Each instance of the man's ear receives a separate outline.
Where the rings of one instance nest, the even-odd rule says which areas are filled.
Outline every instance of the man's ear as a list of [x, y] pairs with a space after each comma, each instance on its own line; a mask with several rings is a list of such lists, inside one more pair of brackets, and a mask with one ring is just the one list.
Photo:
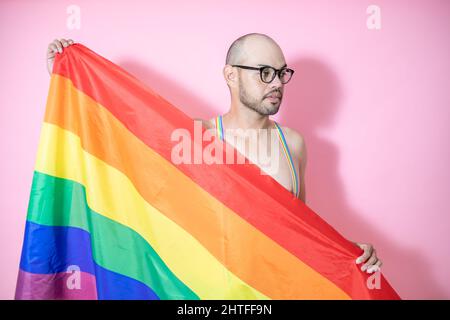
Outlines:
[[226, 64], [223, 69], [223, 75], [229, 87], [235, 87], [238, 79], [237, 78], [237, 74], [236, 69], [235, 69], [230, 65]]

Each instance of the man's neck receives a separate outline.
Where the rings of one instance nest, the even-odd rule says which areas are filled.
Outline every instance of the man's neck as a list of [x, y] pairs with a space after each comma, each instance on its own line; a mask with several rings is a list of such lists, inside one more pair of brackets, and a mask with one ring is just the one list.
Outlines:
[[231, 110], [223, 115], [222, 119], [224, 128], [229, 129], [269, 129], [273, 128], [273, 121], [269, 119], [269, 116], [265, 115], [260, 115], [255, 111], [248, 108], [237, 110]]

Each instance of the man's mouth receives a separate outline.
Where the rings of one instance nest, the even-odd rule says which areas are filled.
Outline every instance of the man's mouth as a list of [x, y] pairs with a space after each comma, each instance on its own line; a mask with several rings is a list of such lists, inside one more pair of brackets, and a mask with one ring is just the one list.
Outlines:
[[268, 100], [273, 101], [271, 102], [277, 101], [281, 99], [281, 95], [279, 94], [274, 93], [266, 97]]

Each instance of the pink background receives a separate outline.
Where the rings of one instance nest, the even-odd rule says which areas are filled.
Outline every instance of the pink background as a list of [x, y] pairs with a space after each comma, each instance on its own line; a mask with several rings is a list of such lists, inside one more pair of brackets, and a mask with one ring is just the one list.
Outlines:
[[[373, 243], [384, 263], [384, 273], [403, 299], [450, 299], [450, 200], [449, 85], [450, 63], [449, 59], [450, 1], [363, 0], [329, 1], [110, 1], [1, 1], [0, 5], [0, 144], [1, 155], [0, 204], [0, 298], [11, 299], [14, 293], [30, 187], [49, 83], [45, 62], [46, 45], [56, 37], [70, 37], [130, 71], [191, 116], [208, 118], [228, 110], [229, 94], [221, 73], [227, 48], [235, 38], [251, 31], [271, 35], [282, 47], [288, 64], [296, 70], [293, 80], [288, 84], [281, 109], [274, 119], [303, 133], [307, 142], [309, 156], [306, 176], [307, 204], [351, 240]], [[68, 30], [66, 9], [71, 3], [81, 7], [81, 30]], [[368, 30], [366, 9], [371, 3], [381, 7], [381, 30]]]

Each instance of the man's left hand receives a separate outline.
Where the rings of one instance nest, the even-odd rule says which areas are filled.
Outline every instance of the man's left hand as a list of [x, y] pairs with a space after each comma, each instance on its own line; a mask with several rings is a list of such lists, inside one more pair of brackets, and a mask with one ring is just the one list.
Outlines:
[[367, 273], [371, 273], [375, 272], [379, 270], [382, 264], [381, 260], [376, 256], [376, 251], [374, 247], [370, 244], [359, 243], [355, 242], [356, 245], [361, 248], [364, 252], [361, 256], [356, 259], [356, 264], [364, 263], [361, 268], [362, 271], [366, 271]]

